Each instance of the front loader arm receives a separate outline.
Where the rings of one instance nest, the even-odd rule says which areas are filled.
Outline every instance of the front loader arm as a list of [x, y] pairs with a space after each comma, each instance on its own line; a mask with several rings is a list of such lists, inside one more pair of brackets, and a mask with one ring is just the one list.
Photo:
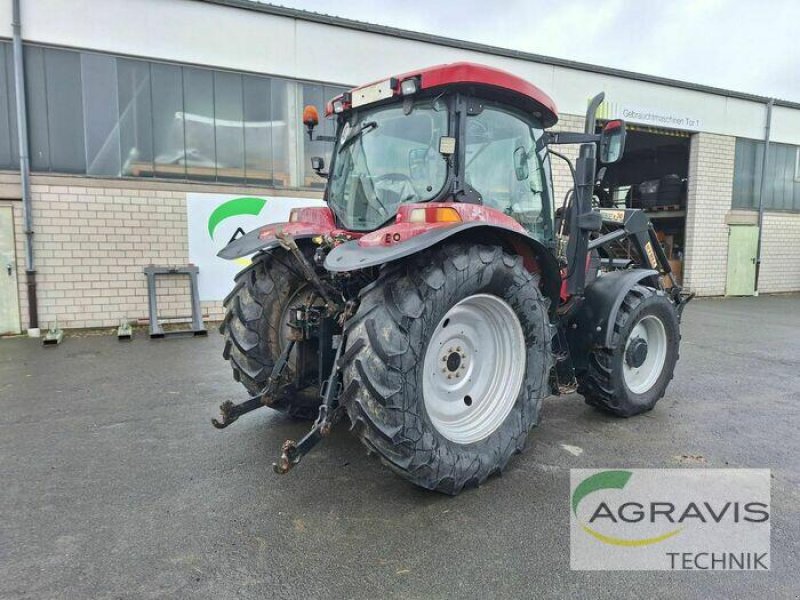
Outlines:
[[670, 274], [672, 270], [668, 260], [658, 240], [651, 222], [643, 211], [638, 209], [599, 209], [603, 224], [617, 228], [589, 241], [588, 247], [589, 251], [602, 247], [627, 237], [632, 242], [643, 262], [640, 267], [657, 270], [662, 276]]

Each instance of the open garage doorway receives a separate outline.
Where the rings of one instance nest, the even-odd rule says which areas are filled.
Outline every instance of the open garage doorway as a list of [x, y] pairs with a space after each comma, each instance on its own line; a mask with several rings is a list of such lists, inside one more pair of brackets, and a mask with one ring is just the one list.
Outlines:
[[619, 162], [608, 166], [599, 185], [595, 189], [594, 201], [598, 206], [614, 208], [637, 208], [646, 211], [655, 229], [671, 265], [677, 284], [682, 282], [685, 251], [685, 233], [690, 145], [690, 133], [627, 124], [627, 137], [624, 156]]

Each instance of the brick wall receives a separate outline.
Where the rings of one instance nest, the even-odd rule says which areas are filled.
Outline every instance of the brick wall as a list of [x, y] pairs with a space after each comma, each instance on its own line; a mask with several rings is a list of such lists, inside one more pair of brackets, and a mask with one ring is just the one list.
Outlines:
[[725, 218], [731, 208], [735, 145], [735, 138], [716, 134], [700, 133], [692, 136], [690, 149], [686, 227], [686, 253], [684, 267], [684, 286], [699, 295], [721, 295], [725, 294], [728, 242], [728, 226]]
[[[148, 264], [171, 266], [185, 265], [188, 260], [188, 243], [186, 233], [185, 193], [180, 192], [79, 186], [33, 184], [32, 189], [33, 220], [35, 225], [34, 252], [36, 259], [40, 326], [45, 327], [56, 320], [61, 327], [100, 327], [116, 325], [124, 318], [130, 320], [147, 317], [147, 285], [142, 270]], [[191, 309], [180, 292], [185, 288], [177, 282], [165, 282], [160, 309], [166, 315], [189, 314]]]
[[[148, 318], [147, 281], [142, 269], [149, 264], [164, 266], [185, 266], [188, 262], [186, 192], [193, 191], [259, 195], [280, 195], [287, 192], [258, 188], [155, 182], [101, 180], [73, 177], [33, 176], [31, 189], [34, 227], [34, 252], [37, 269], [39, 324], [42, 329], [55, 322], [63, 328], [115, 327], [124, 319], [131, 321]], [[19, 194], [16, 176], [4, 173], [0, 177], [0, 203], [14, 206], [14, 214], [22, 328], [28, 328], [21, 202], [5, 198]], [[187, 316], [191, 314], [188, 277], [159, 277], [158, 293], [159, 313], [162, 317]], [[223, 316], [221, 301], [201, 302], [205, 320], [219, 320]], [[295, 192], [288, 192], [293, 196], [319, 197], [318, 193]]]
[[762, 261], [759, 285], [759, 293], [774, 293], [794, 291], [800, 290], [800, 214], [796, 213], [772, 212], [765, 212], [763, 222]]

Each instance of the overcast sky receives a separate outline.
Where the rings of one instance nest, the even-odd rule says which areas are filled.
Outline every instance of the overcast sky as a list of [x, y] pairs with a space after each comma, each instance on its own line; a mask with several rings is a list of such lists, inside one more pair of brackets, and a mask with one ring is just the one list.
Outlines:
[[274, 0], [287, 6], [375, 23], [600, 65], [667, 77], [761, 95], [800, 101], [800, 0], [520, 0], [506, 0], [495, 3], [485, 0], [349, 0], [339, 3], [328, 0]]

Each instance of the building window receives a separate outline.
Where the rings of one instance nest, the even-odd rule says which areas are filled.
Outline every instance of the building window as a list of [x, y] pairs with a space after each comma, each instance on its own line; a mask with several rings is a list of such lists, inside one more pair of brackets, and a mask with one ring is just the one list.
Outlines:
[[184, 122], [185, 111], [184, 104], [182, 68], [176, 66], [156, 63], [150, 65], [153, 127], [154, 173], [157, 177], [186, 179], [186, 157]]
[[180, 122], [179, 128], [183, 130], [182, 151], [182, 160], [185, 166], [187, 179], [215, 181], [217, 176], [217, 147], [215, 131], [215, 90], [214, 73], [210, 70], [183, 67], [183, 108], [176, 120]]
[[26, 46], [24, 52], [26, 93], [29, 121], [28, 127], [30, 160], [31, 168], [37, 171], [57, 171], [67, 173], [86, 173], [86, 151], [84, 129], [83, 86], [75, 84], [83, 79], [80, 55], [75, 52]]
[[121, 176], [148, 177], [153, 175], [153, 130], [150, 68], [149, 64], [141, 61], [122, 59], [117, 59], [118, 118], [120, 136]]
[[[24, 51], [32, 171], [71, 173], [107, 177], [154, 177], [201, 181], [240, 182], [279, 187], [297, 186], [322, 187], [323, 181], [309, 169], [297, 165], [300, 156], [330, 155], [335, 124], [323, 119], [316, 133], [320, 136], [310, 145], [303, 144], [301, 126], [302, 97], [307, 94], [323, 115], [325, 102], [344, 88], [298, 83], [274, 78], [107, 55], [26, 45]], [[0, 169], [18, 168], [11, 43], [0, 42]]]
[[113, 57], [94, 54], [82, 54], [81, 59], [81, 69], [83, 88], [83, 112], [86, 164], [86, 173], [90, 175], [103, 176], [118, 176], [121, 168], [118, 88], [117, 83], [117, 63]]
[[50, 171], [50, 158], [47, 113], [47, 104], [45, 80], [44, 55], [43, 49], [34, 47], [24, 49], [24, 61], [27, 105], [29, 118], [28, 127], [30, 168], [35, 171]]
[[269, 125], [272, 135], [273, 181], [273, 185], [277, 187], [289, 187], [292, 183], [292, 152], [296, 146], [291, 141], [290, 131], [296, 132], [301, 118], [296, 112], [296, 100], [295, 86], [284, 80], [274, 79], [271, 82], [271, 111]]
[[248, 183], [272, 185], [273, 181], [272, 147], [273, 141], [273, 122], [271, 118], [272, 110], [271, 81], [265, 78], [246, 75], [242, 79], [243, 89], [244, 159], [244, 166], [245, 176]]
[[244, 128], [242, 76], [238, 74], [219, 72], [214, 73], [215, 136], [217, 147], [217, 180], [222, 181], [245, 181]]
[[11, 56], [12, 48], [10, 43], [0, 42], [0, 168], [18, 168], [17, 139], [14, 105], [14, 86], [13, 69]]
[[[764, 189], [763, 205], [766, 210], [779, 210], [800, 211], [800, 177], [798, 177], [798, 166], [800, 147], [778, 143], [771, 143]], [[764, 148], [764, 142], [737, 137], [736, 144], [732, 208], [749, 209], [757, 209], [761, 183]]]
[[800, 146], [795, 149], [795, 160], [794, 181], [796, 182], [800, 182]]

